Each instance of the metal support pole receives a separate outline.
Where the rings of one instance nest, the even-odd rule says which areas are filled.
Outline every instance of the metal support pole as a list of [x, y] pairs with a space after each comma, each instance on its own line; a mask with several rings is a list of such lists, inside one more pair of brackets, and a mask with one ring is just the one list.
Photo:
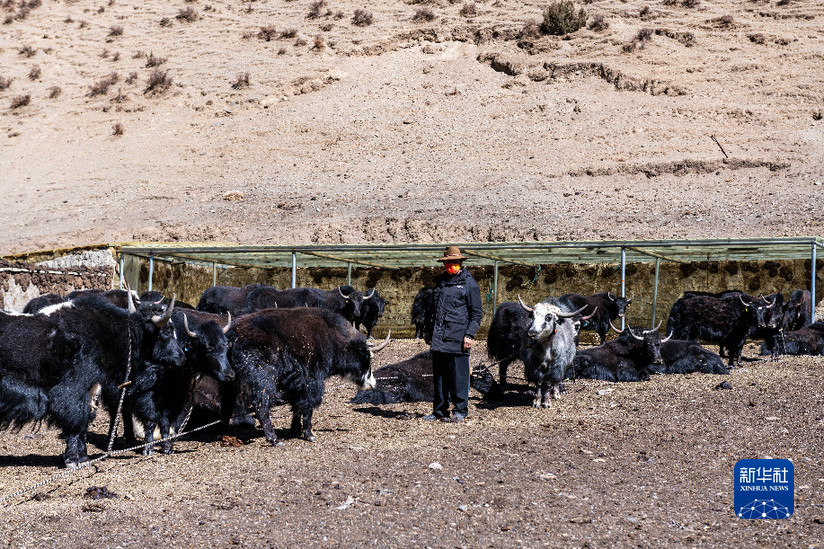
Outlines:
[[296, 253], [294, 250], [292, 253], [292, 279], [291, 286], [292, 288], [296, 288], [297, 269], [296, 260]]
[[212, 284], [213, 287], [216, 286], [216, 263], [214, 262], [212, 262], [213, 279]]
[[125, 267], [125, 255], [121, 253], [120, 256], [120, 289], [124, 289], [125, 285], [125, 275], [124, 271]]
[[653, 304], [652, 316], [651, 329], [654, 329], [655, 325], [656, 318], [657, 302], [658, 292], [659, 280], [660, 258], [656, 258], [655, 269], [654, 285]]
[[352, 264], [353, 263], [349, 262], [347, 263], [348, 269], [347, 280], [347, 284], [351, 286], [352, 276]]
[[151, 292], [153, 287], [153, 274], [154, 266], [153, 253], [149, 253], [149, 270], [148, 287], [148, 291]]
[[498, 262], [497, 259], [494, 263], [493, 288], [493, 308], [492, 312], [494, 316], [497, 309], [498, 285]]
[[811, 303], [810, 320], [814, 321], [815, 317], [816, 295], [816, 275], [817, 249], [817, 245], [814, 241], [812, 245], [811, 268]]
[[[626, 265], [626, 252], [623, 246], [621, 249], [621, 297], [625, 297], [625, 287]], [[625, 317], [622, 317], [621, 322], [621, 326], [622, 332], [625, 328]]]

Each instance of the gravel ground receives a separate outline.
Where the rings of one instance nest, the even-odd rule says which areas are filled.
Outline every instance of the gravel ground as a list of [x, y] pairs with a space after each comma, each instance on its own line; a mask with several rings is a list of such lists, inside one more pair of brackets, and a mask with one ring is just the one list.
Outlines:
[[[563, 397], [549, 410], [532, 410], [518, 367], [513, 367], [515, 387], [503, 403], [487, 404], [473, 391], [469, 418], [459, 425], [421, 421], [432, 404], [356, 405], [349, 403], [357, 388], [336, 378], [330, 380], [325, 401], [316, 414], [316, 444], [289, 438], [281, 448], [268, 447], [259, 432], [237, 448], [215, 439], [213, 433], [177, 443], [177, 453], [146, 458], [129, 452], [5, 502], [0, 537], [10, 547], [223, 546], [260, 547], [545, 547], [821, 546], [824, 481], [820, 357], [784, 357], [776, 364], [755, 357], [756, 346], [746, 347], [744, 366], [728, 375], [655, 376], [649, 382], [617, 384], [587, 380], [568, 382]], [[746, 521], [733, 515], [733, 467], [739, 458], [791, 458], [795, 467], [795, 515], [783, 521]], [[51, 428], [0, 434], [0, 497], [60, 472], [55, 456], [63, 446]], [[420, 340], [394, 341], [376, 365], [395, 362], [424, 349]], [[93, 427], [92, 455], [102, 451], [107, 418], [104, 412]], [[92, 486], [104, 487], [118, 497], [91, 501], [83, 495]], [[275, 409], [274, 424], [284, 435], [290, 418], [286, 408]], [[480, 361], [485, 348], [480, 341], [472, 362]], [[731, 390], [713, 389], [724, 380], [733, 385]]]

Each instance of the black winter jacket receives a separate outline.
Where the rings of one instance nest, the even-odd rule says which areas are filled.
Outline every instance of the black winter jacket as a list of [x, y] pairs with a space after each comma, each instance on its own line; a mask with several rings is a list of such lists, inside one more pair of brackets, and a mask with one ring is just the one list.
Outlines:
[[431, 316], [427, 320], [424, 332], [431, 335], [431, 350], [441, 352], [456, 354], [470, 354], [461, 350], [464, 336], [474, 337], [480, 325], [483, 313], [479, 286], [466, 268], [462, 268], [455, 276], [443, 273], [434, 278], [435, 287], [433, 297], [433, 304]]

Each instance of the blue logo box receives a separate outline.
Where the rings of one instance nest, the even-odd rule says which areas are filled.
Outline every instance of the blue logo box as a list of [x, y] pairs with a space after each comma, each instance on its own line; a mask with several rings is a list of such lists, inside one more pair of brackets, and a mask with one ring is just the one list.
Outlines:
[[787, 519], [794, 513], [794, 467], [791, 461], [784, 459], [742, 459], [737, 462], [734, 468], [734, 506], [736, 516], [743, 519]]

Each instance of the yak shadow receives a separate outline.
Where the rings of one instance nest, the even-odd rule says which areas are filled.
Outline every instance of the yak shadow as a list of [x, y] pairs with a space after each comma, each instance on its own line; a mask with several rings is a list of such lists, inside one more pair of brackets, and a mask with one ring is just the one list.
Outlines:
[[369, 414], [373, 416], [389, 419], [403, 419], [411, 417], [415, 415], [405, 411], [401, 412], [392, 410], [385, 410], [377, 406], [367, 406], [369, 407], [354, 408], [353, 410], [356, 412]]
[[60, 455], [45, 455], [29, 454], [24, 456], [14, 456], [8, 455], [0, 456], [0, 468], [7, 467], [17, 467], [22, 466], [48, 468], [54, 467], [55, 468], [64, 466]]
[[514, 385], [510, 384], [506, 392], [501, 396], [497, 398], [481, 398], [476, 404], [477, 409], [494, 410], [501, 408], [509, 408], [531, 406], [534, 396], [534, 392], [528, 386]]

